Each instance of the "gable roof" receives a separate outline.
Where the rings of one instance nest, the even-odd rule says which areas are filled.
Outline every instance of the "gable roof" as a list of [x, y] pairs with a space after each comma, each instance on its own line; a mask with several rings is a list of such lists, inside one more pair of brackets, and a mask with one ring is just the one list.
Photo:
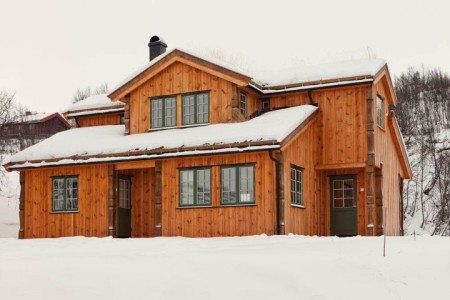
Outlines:
[[154, 59], [127, 77], [114, 88], [108, 95], [113, 99], [119, 99], [175, 61], [180, 61], [188, 64], [192, 63], [203, 70], [236, 83], [241, 86], [250, 86], [262, 94], [268, 94], [293, 91], [300, 87], [302, 89], [365, 83], [372, 82], [376, 76], [386, 65], [386, 61], [382, 59], [364, 59], [345, 61], [308, 66], [306, 65], [297, 66], [276, 70], [264, 70], [255, 72], [252, 74], [222, 61], [218, 59], [213, 58], [190, 51], [175, 48]]
[[44, 123], [51, 120], [55, 118], [61, 121], [66, 128], [70, 128], [71, 126], [70, 125], [61, 113], [58, 112], [50, 114], [44, 113], [40, 113], [34, 112], [36, 113], [30, 113], [23, 115], [18, 116], [15, 120], [8, 124], [21, 124], [40, 123]]
[[57, 165], [79, 164], [123, 160], [160, 158], [170, 156], [180, 156], [249, 151], [254, 151], [266, 149], [279, 149], [281, 143], [287, 139], [291, 133], [317, 113], [318, 107], [309, 105], [303, 105], [294, 107], [272, 111], [245, 122], [235, 123], [215, 124], [193, 127], [162, 130], [148, 133], [129, 135], [124, 135], [125, 129], [123, 125], [117, 125], [79, 128], [59, 133], [44, 141], [20, 152], [12, 156], [9, 163], [4, 166], [8, 169], [16, 169]]

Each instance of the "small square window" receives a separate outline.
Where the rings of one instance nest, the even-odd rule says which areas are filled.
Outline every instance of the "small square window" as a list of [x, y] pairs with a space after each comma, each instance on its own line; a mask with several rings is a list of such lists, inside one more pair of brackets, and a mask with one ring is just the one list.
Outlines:
[[270, 109], [270, 99], [264, 99], [262, 100], [261, 101], [261, 110], [264, 111], [269, 111]]
[[200, 124], [209, 122], [209, 92], [202, 92], [202, 93], [183, 95], [182, 100], [182, 104], [183, 114], [182, 121], [183, 125]]
[[200, 168], [198, 169], [186, 169], [180, 170], [179, 175], [179, 206], [211, 206], [211, 168]]
[[52, 178], [52, 210], [56, 212], [61, 211], [78, 211], [78, 176], [65, 176], [63, 177], [56, 177]]
[[176, 126], [176, 97], [171, 96], [173, 97], [169, 97], [154, 99], [151, 100], [151, 128], [155, 128]]

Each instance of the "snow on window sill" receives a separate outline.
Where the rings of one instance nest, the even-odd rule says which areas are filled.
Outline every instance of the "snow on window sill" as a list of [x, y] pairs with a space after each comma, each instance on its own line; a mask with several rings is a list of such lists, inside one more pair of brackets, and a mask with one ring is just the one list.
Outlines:
[[303, 205], [295, 204], [291, 204], [292, 207], [295, 207], [305, 209], [305, 206]]
[[236, 207], [248, 207], [246, 206], [252, 207], [257, 205], [253, 203], [249, 204], [232, 204], [228, 205], [210, 206], [178, 206], [177, 209], [187, 209], [204, 208], [219, 208]]
[[50, 214], [57, 214], [72, 213], [78, 213], [81, 211], [77, 210], [75, 211], [51, 211]]

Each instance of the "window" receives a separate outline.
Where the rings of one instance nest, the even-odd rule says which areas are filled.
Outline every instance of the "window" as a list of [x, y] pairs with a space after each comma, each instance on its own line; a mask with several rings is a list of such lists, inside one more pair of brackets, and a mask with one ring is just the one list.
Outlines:
[[180, 184], [179, 191], [179, 206], [211, 206], [211, 168], [203, 168], [201, 169], [190, 169], [180, 170], [179, 175]]
[[302, 206], [304, 205], [303, 200], [303, 184], [302, 186], [303, 180], [302, 176], [304, 171], [300, 168], [294, 166], [292, 167], [291, 168], [291, 204], [299, 205]]
[[229, 166], [221, 168], [221, 205], [246, 204], [250, 204], [255, 203], [254, 194], [254, 166], [244, 165], [240, 166]]
[[265, 99], [261, 100], [261, 111], [265, 112], [270, 110], [270, 99]]
[[203, 92], [203, 93], [183, 95], [182, 101], [183, 109], [183, 125], [199, 124], [204, 123], [209, 123], [209, 92]]
[[176, 126], [176, 97], [164, 97], [166, 98], [152, 99], [151, 102], [151, 128], [158, 128], [163, 127]]
[[66, 176], [64, 177], [56, 177], [52, 178], [52, 207], [53, 211], [78, 211], [78, 176]]
[[383, 100], [382, 98], [378, 96], [377, 99], [377, 120], [378, 126], [382, 127], [382, 128], [384, 127], [383, 116]]
[[240, 111], [243, 117], [246, 118], [247, 116], [247, 94], [243, 93], [245, 92], [240, 92]]

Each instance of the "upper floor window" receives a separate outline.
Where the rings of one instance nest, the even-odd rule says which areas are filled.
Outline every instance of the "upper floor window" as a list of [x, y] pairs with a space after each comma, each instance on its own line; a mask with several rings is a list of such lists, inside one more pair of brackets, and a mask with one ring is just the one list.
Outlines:
[[63, 211], [78, 211], [78, 176], [64, 176], [62, 177], [52, 177], [52, 209], [54, 212]]
[[247, 116], [247, 94], [243, 92], [240, 92], [240, 110], [243, 117], [246, 118]]
[[201, 93], [182, 95], [182, 105], [183, 109], [182, 120], [182, 124], [185, 125], [209, 123], [209, 92], [201, 92]]
[[377, 96], [377, 122], [378, 126], [379, 126], [383, 128], [384, 127], [384, 123], [383, 104], [383, 99], [379, 96]]
[[179, 202], [180, 206], [211, 206], [211, 168], [198, 168], [196, 169], [188, 169], [180, 170], [179, 175], [179, 180], [180, 184], [179, 191]]
[[303, 206], [304, 205], [303, 198], [303, 179], [302, 177], [303, 173], [302, 169], [298, 167], [292, 166], [291, 169], [291, 204]]
[[156, 128], [165, 127], [176, 126], [176, 97], [172, 96], [171, 97], [167, 97], [155, 99], [151, 99], [151, 128]]
[[255, 203], [254, 192], [254, 165], [241, 165], [237, 166], [227, 166], [221, 168], [221, 205], [246, 204], [251, 204]]

